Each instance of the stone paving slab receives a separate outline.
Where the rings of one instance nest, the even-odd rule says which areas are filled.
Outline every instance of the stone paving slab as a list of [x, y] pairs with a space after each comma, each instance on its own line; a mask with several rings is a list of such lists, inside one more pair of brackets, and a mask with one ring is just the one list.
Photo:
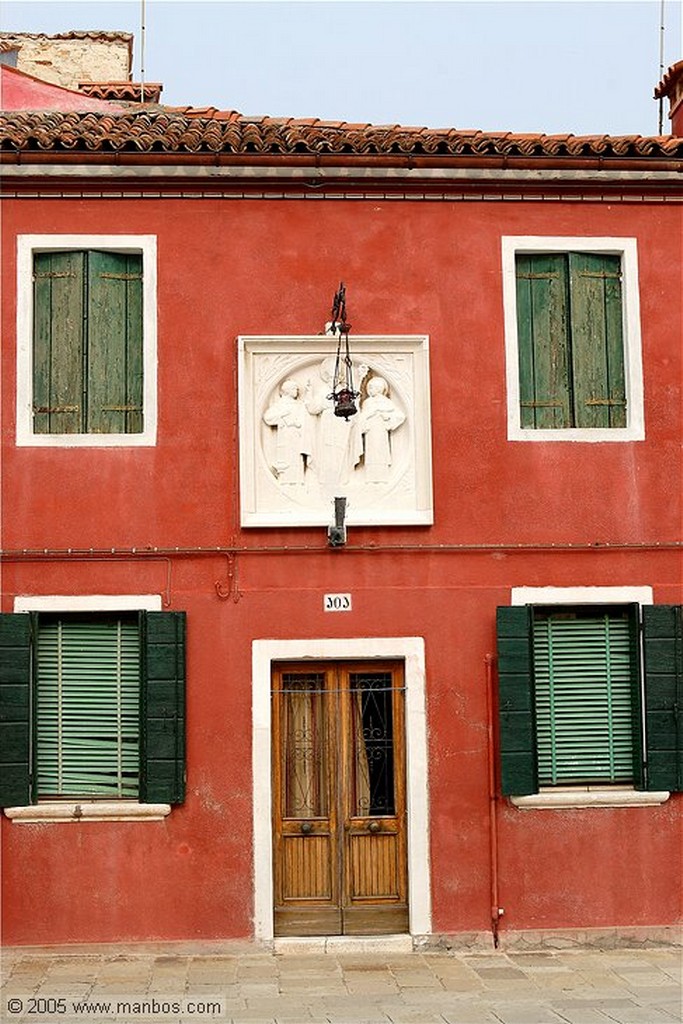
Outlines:
[[[361, 955], [352, 944], [320, 944], [309, 954], [301, 942], [287, 952], [226, 944], [223, 953], [216, 945], [204, 955], [196, 950], [160, 952], [158, 947], [95, 950], [92, 946], [75, 949], [12, 949], [3, 953], [0, 1017], [4, 1024], [180, 1024], [414, 1024], [683, 1024], [681, 981], [683, 950], [676, 948], [618, 950], [486, 951], [417, 951], [413, 953], [371, 945]], [[118, 1004], [168, 1006], [176, 1001], [183, 1004], [179, 1012], [125, 1015]], [[188, 1012], [188, 1000], [193, 1006], [215, 1004], [212, 1012]]]

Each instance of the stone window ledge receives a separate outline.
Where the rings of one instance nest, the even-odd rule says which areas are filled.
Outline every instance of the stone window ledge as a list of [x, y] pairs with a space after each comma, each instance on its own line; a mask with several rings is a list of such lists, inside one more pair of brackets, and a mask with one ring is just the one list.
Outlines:
[[657, 806], [667, 801], [670, 795], [669, 791], [637, 791], [632, 789], [618, 790], [620, 789], [582, 787], [569, 789], [546, 791], [531, 795], [515, 797], [510, 797], [510, 803], [522, 810], [603, 807], [620, 807]]
[[12, 822], [21, 823], [107, 821], [162, 821], [171, 811], [171, 804], [143, 804], [135, 802], [107, 801], [71, 802], [53, 801], [34, 805], [4, 808], [4, 813]]

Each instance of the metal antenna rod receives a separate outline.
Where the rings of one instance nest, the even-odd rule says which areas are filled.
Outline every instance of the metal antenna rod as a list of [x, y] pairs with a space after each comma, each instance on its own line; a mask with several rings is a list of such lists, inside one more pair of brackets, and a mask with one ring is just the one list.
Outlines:
[[[660, 0], [659, 59], [659, 81], [662, 82], [664, 75], [664, 51], [665, 29], [665, 0]], [[660, 95], [659, 100], [658, 134], [663, 136], [664, 97]]]
[[141, 0], [141, 86], [141, 91], [140, 96], [141, 100], [144, 104], [145, 94], [145, 44], [146, 22], [146, 0]]

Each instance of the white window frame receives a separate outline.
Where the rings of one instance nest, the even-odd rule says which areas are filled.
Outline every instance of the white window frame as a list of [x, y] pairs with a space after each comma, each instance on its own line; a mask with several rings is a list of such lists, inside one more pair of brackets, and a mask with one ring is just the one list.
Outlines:
[[[152, 235], [18, 235], [17, 240], [17, 381], [16, 404], [16, 445], [22, 447], [148, 447], [156, 445], [157, 433], [157, 253], [156, 236]], [[141, 254], [143, 266], [143, 429], [141, 433], [77, 434], [42, 434], [34, 432], [33, 413], [33, 272], [34, 254], [38, 252], [63, 252], [96, 249], [118, 253]]]
[[[610, 786], [596, 784], [542, 788], [537, 794], [510, 797], [511, 803], [521, 809], [555, 809], [585, 807], [653, 806], [665, 802], [670, 796], [669, 791], [637, 791], [629, 784]], [[607, 605], [628, 604], [653, 605], [653, 588], [648, 586], [609, 587], [605, 586], [557, 587], [512, 587], [510, 606], [539, 605]], [[641, 733], [645, 744], [645, 714], [643, 709], [641, 719]]]
[[[645, 439], [642, 351], [638, 273], [637, 239], [624, 237], [502, 236], [502, 261], [507, 400], [508, 441], [606, 442], [641, 441]], [[563, 253], [572, 251], [621, 256], [622, 270], [622, 313], [627, 423], [626, 427], [612, 428], [521, 428], [516, 272], [515, 259], [517, 255], [532, 255], [542, 253]]]
[[[170, 814], [171, 804], [140, 803], [132, 800], [116, 801], [82, 799], [77, 801], [63, 801], [45, 800], [33, 805], [10, 807], [4, 809], [5, 816], [17, 824], [27, 824], [45, 822], [135, 821], [158, 821]], [[47, 612], [88, 612], [162, 611], [162, 599], [159, 594], [140, 595], [63, 595], [17, 596], [14, 600], [14, 613]]]

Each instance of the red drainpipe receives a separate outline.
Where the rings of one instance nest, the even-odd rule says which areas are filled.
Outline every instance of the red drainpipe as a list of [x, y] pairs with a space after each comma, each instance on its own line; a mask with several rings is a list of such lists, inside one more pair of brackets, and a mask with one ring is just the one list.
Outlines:
[[504, 912], [499, 905], [499, 867], [498, 844], [498, 826], [497, 813], [498, 805], [496, 781], [494, 721], [493, 717], [494, 705], [494, 668], [495, 658], [491, 653], [485, 656], [486, 673], [487, 721], [488, 743], [489, 824], [490, 887], [491, 909], [491, 926], [494, 948], [499, 948], [499, 924]]

